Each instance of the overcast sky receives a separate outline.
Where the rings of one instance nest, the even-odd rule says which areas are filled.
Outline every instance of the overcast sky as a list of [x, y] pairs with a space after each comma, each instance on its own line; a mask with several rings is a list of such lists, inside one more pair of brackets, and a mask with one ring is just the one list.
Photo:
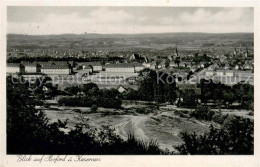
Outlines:
[[50, 34], [61, 34], [70, 33], [81, 34], [86, 32], [89, 33], [120, 33], [124, 34], [141, 33], [152, 33], [175, 32], [198, 32], [217, 33], [240, 32], [254, 32], [254, 13], [253, 8], [200, 8], [194, 7], [190, 8], [186, 7], [8, 7], [7, 12], [7, 19], [8, 23], [7, 28], [8, 33], [41, 35]]

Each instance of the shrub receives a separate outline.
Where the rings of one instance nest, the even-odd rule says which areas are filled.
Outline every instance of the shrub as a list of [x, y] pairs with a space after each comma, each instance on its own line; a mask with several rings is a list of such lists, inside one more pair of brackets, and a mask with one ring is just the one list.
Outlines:
[[193, 111], [189, 114], [191, 115], [189, 116], [194, 117], [201, 120], [208, 120], [208, 121], [212, 120], [215, 113], [214, 111], [211, 111], [209, 107], [205, 106], [200, 106], [198, 107]]
[[235, 116], [231, 116], [233, 117], [228, 117], [225, 122], [220, 129], [216, 129], [211, 124], [209, 132], [202, 135], [199, 135], [195, 133], [191, 133], [183, 132], [181, 133], [181, 137], [185, 143], [175, 147], [179, 152], [181, 154], [196, 154], [205, 155], [212, 154], [216, 155], [221, 154], [233, 154], [252, 155], [253, 153], [254, 147], [253, 132], [254, 134], [253, 128], [254, 122], [248, 119]]
[[91, 107], [91, 112], [95, 113], [96, 112], [97, 112], [98, 107], [96, 106], [98, 105], [93, 104]]

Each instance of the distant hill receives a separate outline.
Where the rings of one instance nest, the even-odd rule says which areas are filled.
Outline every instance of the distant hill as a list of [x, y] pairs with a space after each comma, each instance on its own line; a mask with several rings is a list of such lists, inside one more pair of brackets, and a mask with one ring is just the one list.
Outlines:
[[253, 46], [254, 40], [254, 33], [227, 33], [223, 34], [197, 33], [149, 33], [145, 34], [73, 34], [51, 35], [32, 35], [10, 34], [7, 35], [7, 48], [28, 49], [69, 49], [84, 50], [88, 49], [101, 50], [120, 50], [124, 49], [131, 50], [135, 48], [139, 49], [141, 48], [161, 50], [162, 49], [175, 47], [177, 44], [180, 49], [187, 50], [197, 50], [206, 47], [222, 47], [249, 46]]
[[150, 38], [154, 37], [157, 38], [161, 38], [166, 37], [164, 38], [183, 37], [195, 37], [193, 38], [200, 37], [198, 38], [205, 37], [213, 37], [220, 36], [218, 37], [236, 38], [241, 37], [252, 38], [254, 34], [255, 33], [155, 33], [135, 34], [102, 34], [89, 33], [85, 34], [71, 34], [51, 35], [32, 35], [12, 34], [8, 34], [7, 37], [9, 39], [22, 39], [26, 38], [37, 39], [60, 39], [65, 38], [72, 39], [77, 38], [75, 39], [83, 38], [81, 39], [90, 38]]

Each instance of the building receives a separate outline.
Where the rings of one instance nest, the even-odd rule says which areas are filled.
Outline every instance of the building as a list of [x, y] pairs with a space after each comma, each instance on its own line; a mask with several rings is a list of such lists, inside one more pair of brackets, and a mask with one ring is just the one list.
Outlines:
[[7, 65], [6, 72], [9, 74], [13, 74], [22, 72], [21, 71], [21, 64], [19, 63], [7, 63]]
[[217, 70], [216, 73], [217, 76], [224, 76], [225, 71], [223, 70]]
[[142, 65], [146, 68], [150, 68], [151, 67], [151, 63], [147, 63], [145, 61]]
[[173, 61], [169, 63], [169, 67], [173, 68], [174, 67], [178, 67], [178, 64], [177, 64]]
[[124, 73], [134, 73], [135, 71], [135, 66], [132, 64], [125, 64], [121, 63], [123, 64], [110, 64], [106, 65], [106, 72], [112, 72], [119, 73], [117, 72]]
[[93, 72], [93, 67], [89, 65], [85, 66], [81, 69], [79, 71], [78, 69], [78, 74], [82, 75], [80, 76], [91, 75]]
[[48, 75], [67, 75], [71, 74], [71, 70], [68, 65], [48, 65], [50, 66], [45, 65], [44, 67], [41, 67], [41, 72]]
[[21, 64], [24, 66], [25, 72], [26, 73], [34, 73], [39, 72], [39, 67], [37, 66], [40, 66], [36, 63], [27, 63], [29, 62]]
[[144, 66], [142, 64], [138, 63], [133, 63], [135, 70], [135, 72], [138, 72], [144, 69]]
[[205, 76], [210, 77], [214, 75], [214, 71], [212, 70], [208, 70], [205, 72]]
[[233, 77], [234, 75], [234, 71], [232, 70], [226, 70], [225, 73], [225, 75], [229, 77]]
[[102, 71], [102, 64], [99, 62], [87, 62], [83, 65], [82, 65], [84, 69], [84, 66], [89, 66], [89, 65], [93, 67], [93, 72], [98, 72]]
[[222, 63], [225, 63], [226, 61], [226, 56], [223, 55], [223, 54], [219, 57], [219, 61]]
[[148, 60], [146, 56], [142, 56], [136, 53], [135, 53], [133, 54], [129, 57], [129, 60], [132, 62], [137, 62], [141, 63], [146, 62], [147, 64]]
[[245, 78], [250, 77], [254, 77], [254, 73], [250, 70], [244, 71], [238, 70], [234, 72], [235, 76], [240, 77], [244, 77]]
[[122, 93], [128, 90], [126, 89], [128, 88], [126, 88], [121, 85], [116, 89], [121, 93]]

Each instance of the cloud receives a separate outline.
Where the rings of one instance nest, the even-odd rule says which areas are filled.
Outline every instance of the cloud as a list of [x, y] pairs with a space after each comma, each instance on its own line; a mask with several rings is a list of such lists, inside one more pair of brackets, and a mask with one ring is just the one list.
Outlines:
[[197, 24], [195, 25], [206, 24], [228, 24], [230, 25], [239, 23], [244, 22], [242, 23], [253, 21], [253, 19], [248, 19], [248, 9], [246, 8], [224, 8], [215, 13], [213, 12], [208, 8], [200, 8], [192, 12], [182, 12], [178, 18], [170, 17], [172, 16], [165, 17], [161, 20], [161, 24], [172, 25], [172, 24], [177, 25], [177, 24], [188, 25], [188, 24], [192, 25]]
[[214, 11], [209, 8], [200, 8], [191, 11], [189, 10], [184, 11], [177, 14], [168, 16], [164, 15], [156, 17], [152, 17], [146, 14], [140, 15], [135, 14], [121, 8], [117, 8], [101, 7], [102, 8], [97, 8], [91, 11], [86, 11], [85, 15], [79, 12], [75, 11], [71, 13], [49, 13], [41, 20], [30, 22], [8, 22], [8, 33], [29, 34], [56, 34], [73, 33], [80, 34], [85, 32], [92, 33], [144, 33], [177, 32], [253, 32], [253, 14], [252, 9], [246, 8], [222, 8], [219, 10]]

